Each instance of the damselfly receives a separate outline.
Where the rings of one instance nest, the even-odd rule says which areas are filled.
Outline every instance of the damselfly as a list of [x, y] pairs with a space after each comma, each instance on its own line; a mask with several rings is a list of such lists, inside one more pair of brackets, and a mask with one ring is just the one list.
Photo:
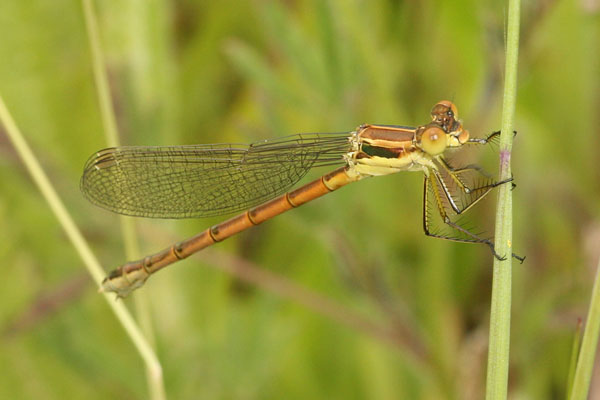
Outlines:
[[[426, 235], [455, 241], [487, 244], [496, 258], [503, 259], [495, 250], [493, 242], [468, 229], [457, 217], [467, 211], [497, 186], [513, 179], [496, 182], [475, 165], [455, 167], [443, 156], [447, 151], [467, 145], [485, 145], [498, 136], [497, 132], [483, 139], [471, 138], [458, 118], [455, 104], [441, 100], [431, 111], [432, 122], [416, 127], [381, 125], [362, 125], [352, 132], [323, 134], [301, 134], [244, 145], [229, 144], [193, 145], [165, 147], [127, 146], [104, 149], [94, 154], [86, 163], [81, 181], [81, 190], [92, 203], [119, 214], [157, 218], [186, 218], [215, 216], [248, 210], [230, 219], [213, 226], [193, 237], [175, 244], [157, 253], [123, 265], [112, 271], [102, 283], [104, 291], [114, 292], [120, 297], [124, 297], [144, 283], [151, 274], [204, 248], [348, 184], [367, 177], [391, 174], [401, 171], [424, 171], [423, 228]], [[288, 192], [311, 168], [339, 166], [335, 170], [297, 189]], [[435, 211], [439, 216], [439, 226], [434, 225]]]

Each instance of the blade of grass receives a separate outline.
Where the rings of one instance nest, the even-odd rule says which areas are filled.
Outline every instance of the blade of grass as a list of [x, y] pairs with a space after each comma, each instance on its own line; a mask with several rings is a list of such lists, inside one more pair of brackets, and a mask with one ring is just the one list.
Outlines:
[[[50, 208], [57, 218], [63, 229], [84, 263], [89, 272], [99, 287], [105, 274], [103, 269], [71, 217], [23, 136], [11, 116], [0, 95], [0, 121], [4, 126], [8, 136], [31, 176]], [[120, 322], [153, 375], [162, 377], [162, 369], [157, 357], [126, 308], [122, 302], [116, 302], [112, 296], [105, 293], [104, 297]]]
[[108, 144], [110, 147], [119, 146], [119, 137], [117, 131], [116, 119], [113, 111], [107, 77], [105, 71], [105, 65], [103, 53], [101, 47], [97, 19], [91, 0], [82, 0], [85, 22], [89, 40], [92, 58], [92, 64], [103, 125]]
[[[490, 326], [486, 395], [486, 400], [506, 399], [507, 395], [509, 361], [512, 265], [512, 194], [510, 185], [501, 185], [499, 189], [495, 231], [495, 244], [497, 253], [506, 257], [502, 262], [494, 257]], [[500, 164], [499, 179], [503, 180], [512, 177], [510, 164], [512, 145], [517, 83], [517, 75], [519, 38], [520, 0], [508, 0], [508, 10], [504, 92], [503, 99], [502, 132], [500, 138]]]
[[581, 345], [583, 321], [579, 318], [577, 323], [573, 341], [572, 348], [571, 356], [569, 366], [569, 372], [567, 382], [567, 387], [566, 391], [567, 395], [567, 399], [570, 399], [570, 395], [572, 390], [575, 375], [575, 371], [577, 366], [577, 361], [579, 357], [579, 353]]
[[[104, 58], [100, 41], [96, 14], [91, 0], [82, 0], [85, 22], [91, 49], [92, 61], [95, 82], [104, 129], [104, 133], [109, 147], [115, 147], [120, 145], [119, 137], [116, 120], [112, 105], [111, 97], [106, 74]], [[136, 259], [140, 257], [139, 245], [136, 234], [134, 221], [130, 218], [121, 216], [120, 221], [126, 256], [129, 259]], [[146, 372], [150, 395], [152, 399], [158, 400], [166, 398], [162, 372], [162, 368], [156, 370], [154, 365], [146, 364]], [[154, 336], [147, 299], [143, 298], [145, 294], [136, 295], [135, 305], [136, 311], [144, 332], [151, 342]]]
[[584, 400], [588, 398], [588, 393], [592, 374], [600, 331], [600, 260], [599, 258], [594, 285], [590, 302], [590, 306], [585, 326], [583, 338], [576, 369], [571, 394], [568, 400]]

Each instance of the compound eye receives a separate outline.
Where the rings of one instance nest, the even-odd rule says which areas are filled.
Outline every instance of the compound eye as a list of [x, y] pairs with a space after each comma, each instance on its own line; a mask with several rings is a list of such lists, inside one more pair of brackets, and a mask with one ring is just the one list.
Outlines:
[[434, 109], [444, 109], [448, 110], [446, 112], [448, 116], [457, 118], [458, 113], [457, 108], [455, 104], [450, 101], [446, 100], [437, 103], [434, 107]]
[[444, 152], [446, 148], [446, 134], [443, 129], [437, 126], [430, 126], [426, 128], [421, 137], [421, 146], [424, 151], [430, 155], [435, 156], [440, 154]]
[[470, 136], [469, 131], [467, 130], [461, 130], [463, 131], [459, 134], [458, 139], [459, 143], [462, 144], [466, 143], [469, 140]]

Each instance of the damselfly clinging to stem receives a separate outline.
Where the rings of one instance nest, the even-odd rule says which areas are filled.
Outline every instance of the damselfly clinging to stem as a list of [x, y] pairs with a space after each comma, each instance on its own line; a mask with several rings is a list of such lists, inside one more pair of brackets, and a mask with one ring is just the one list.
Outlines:
[[[128, 146], [104, 149], [94, 154], [86, 163], [81, 181], [81, 188], [85, 196], [93, 203], [114, 212], [126, 215], [157, 218], [185, 218], [213, 216], [248, 210], [189, 239], [177, 243], [157, 253], [123, 265], [112, 271], [103, 282], [103, 289], [123, 297], [142, 285], [151, 274], [204, 248], [348, 184], [366, 177], [391, 174], [401, 171], [422, 171], [424, 175], [423, 228], [426, 235], [455, 241], [487, 244], [496, 258], [503, 259], [504, 255], [497, 254], [492, 241], [471, 231], [455, 218], [468, 210], [495, 187], [513, 179], [497, 182], [487, 176], [475, 165], [458, 168], [450, 164], [443, 156], [447, 150], [464, 146], [486, 144], [498, 136], [496, 132], [484, 139], [471, 138], [458, 118], [455, 104], [441, 100], [431, 111], [432, 122], [417, 127], [378, 125], [362, 125], [352, 132], [321, 134], [299, 134], [272, 140], [265, 140], [248, 145], [226, 144], [176, 146], [168, 147]], [[288, 192], [310, 169], [323, 166], [339, 166], [335, 170], [297, 189]], [[433, 222], [438, 214], [440, 223], [437, 227]]]

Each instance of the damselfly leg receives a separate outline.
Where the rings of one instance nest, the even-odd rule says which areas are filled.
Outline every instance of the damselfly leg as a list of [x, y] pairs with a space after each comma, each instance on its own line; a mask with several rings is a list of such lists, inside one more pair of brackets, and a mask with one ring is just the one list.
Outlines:
[[[497, 254], [492, 240], [483, 236], [481, 232], [476, 232], [460, 216], [479, 202], [496, 187], [506, 183], [512, 182], [512, 178], [496, 181], [489, 176], [481, 167], [472, 164], [462, 167], [454, 167], [444, 158], [440, 156], [433, 162], [437, 168], [432, 168], [425, 174], [424, 185], [423, 214], [423, 224], [424, 232], [428, 236], [461, 242], [486, 244], [491, 250], [494, 256], [501, 260], [505, 260], [504, 256]], [[486, 144], [494, 142], [499, 136], [499, 132], [495, 132], [483, 139], [470, 139], [468, 143], [479, 144]], [[439, 215], [441, 224], [435, 225], [435, 216], [432, 209], [436, 209]], [[521, 262], [525, 259], [513, 253], [513, 257]]]

